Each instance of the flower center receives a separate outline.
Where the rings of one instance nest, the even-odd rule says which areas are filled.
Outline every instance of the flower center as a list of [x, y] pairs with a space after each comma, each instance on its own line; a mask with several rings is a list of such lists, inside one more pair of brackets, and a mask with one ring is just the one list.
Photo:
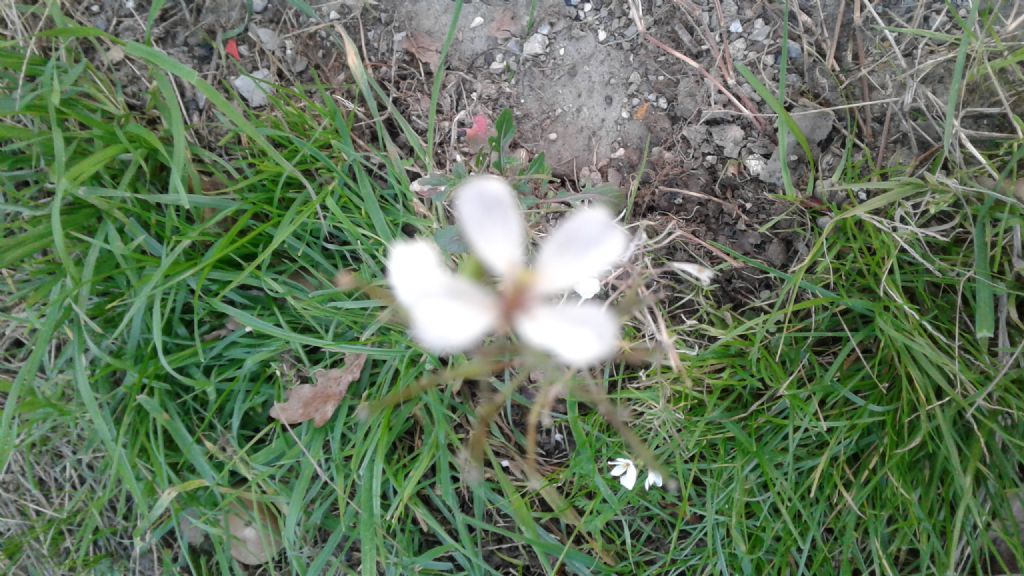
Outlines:
[[500, 290], [501, 297], [502, 317], [505, 324], [511, 326], [513, 318], [526, 308], [533, 296], [533, 286], [535, 282], [535, 276], [531, 270], [525, 269], [510, 277]]

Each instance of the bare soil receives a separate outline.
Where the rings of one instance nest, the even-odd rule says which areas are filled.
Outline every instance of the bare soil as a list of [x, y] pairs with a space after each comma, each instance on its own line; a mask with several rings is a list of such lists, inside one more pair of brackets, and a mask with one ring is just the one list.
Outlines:
[[[955, 43], [907, 35], [896, 37], [879, 26], [926, 29], [955, 38], [960, 33], [943, 2], [850, 2], [843, 0], [803, 1], [790, 6], [787, 41], [783, 55], [783, 13], [778, 4], [751, 0], [542, 0], [474, 0], [463, 5], [455, 29], [438, 109], [438, 159], [448, 169], [467, 154], [461, 137], [477, 115], [495, 119], [502, 109], [512, 109], [518, 126], [515, 146], [528, 156], [543, 154], [555, 174], [572, 190], [607, 184], [625, 190], [638, 185], [633, 215], [681, 228], [696, 238], [667, 256], [719, 265], [724, 255], [707, 244], [717, 244], [778, 269], [785, 269], [806, 251], [802, 232], [851, 199], [849, 194], [828, 189], [843, 158], [867, 171], [895, 167], [904, 172], [927, 163], [939, 143]], [[303, 86], [318, 79], [336, 87], [341, 97], [350, 78], [337, 43], [329, 38], [338, 23], [360, 44], [369, 68], [415, 128], [426, 132], [430, 90], [442, 45], [457, 10], [455, 1], [361, 0], [311, 2], [317, 18], [302, 13], [283, 0], [253, 2], [259, 13], [247, 13], [245, 0], [208, 0], [165, 6], [154, 23], [153, 42], [248, 104], [259, 106], [261, 83], [243, 77], [252, 74], [276, 85]], [[782, 200], [782, 166], [774, 111], [739, 73], [744, 64], [765, 86], [778, 87], [782, 58], [787, 58], [786, 106], [808, 141], [818, 168], [815, 197]], [[126, 39], [143, 40], [148, 3], [100, 0], [81, 6], [80, 20]], [[1012, 132], [1005, 109], [1022, 106], [1023, 95], [982, 88], [969, 94], [973, 109], [962, 121], [978, 133]], [[742, 270], [724, 275], [721, 284], [723, 301], [753, 302], [771, 288], [770, 282]], [[136, 67], [99, 53], [96, 63], [117, 73], [127, 102], [142, 106], [147, 87]], [[221, 132], [202, 98], [183, 85], [183, 101], [197, 134], [214, 143]], [[790, 136], [786, 158], [796, 189], [805, 189], [811, 176], [803, 148]], [[1012, 17], [1013, 2], [995, 2], [992, 8]], [[238, 46], [238, 61], [223, 51], [230, 39]], [[855, 137], [853, 150], [846, 151], [847, 135]]]

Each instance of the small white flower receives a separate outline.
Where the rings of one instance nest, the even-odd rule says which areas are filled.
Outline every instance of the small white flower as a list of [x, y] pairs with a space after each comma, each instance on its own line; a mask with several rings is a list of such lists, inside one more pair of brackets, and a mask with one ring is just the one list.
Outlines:
[[493, 176], [474, 176], [454, 190], [454, 214], [463, 238], [483, 265], [498, 278], [498, 293], [449, 271], [435, 243], [420, 239], [398, 241], [391, 246], [387, 264], [388, 280], [396, 298], [409, 315], [412, 336], [427, 350], [441, 354], [463, 351], [480, 343], [486, 335], [498, 329], [512, 328], [526, 344], [549, 353], [568, 366], [583, 368], [610, 357], [618, 348], [620, 327], [617, 317], [601, 303], [572, 300], [554, 304], [546, 300], [570, 290], [581, 281], [597, 277], [624, 257], [630, 238], [608, 210], [601, 207], [582, 208], [565, 217], [558, 227], [542, 242], [532, 269], [526, 267], [527, 229], [514, 191], [504, 179]]
[[672, 262], [668, 264], [678, 271], [685, 273], [697, 279], [705, 287], [710, 286], [716, 274], [714, 270], [699, 264], [679, 262]]
[[661, 487], [663, 486], [663, 479], [660, 473], [655, 470], [650, 470], [645, 478], [644, 487], [646, 491], [649, 491], [652, 485], [654, 486]]
[[619, 478], [620, 484], [628, 490], [633, 490], [638, 476], [638, 471], [635, 465], [631, 460], [624, 458], [618, 458], [607, 463], [612, 466], [611, 475]]

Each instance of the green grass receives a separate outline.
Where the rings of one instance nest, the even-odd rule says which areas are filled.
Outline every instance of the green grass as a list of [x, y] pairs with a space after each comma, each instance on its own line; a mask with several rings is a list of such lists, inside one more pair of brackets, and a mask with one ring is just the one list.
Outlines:
[[[748, 261], [782, 286], [765, 301], [740, 310], [715, 305], [707, 293], [692, 293], [699, 306], [667, 300], [660, 310], [681, 342], [697, 342], [699, 353], [679, 356], [683, 371], [610, 365], [596, 382], [615, 403], [631, 409], [631, 426], [677, 480], [676, 490], [626, 492], [608, 474], [607, 459], [631, 454], [623, 438], [575, 388], [553, 426], [575, 443], [568, 457], [544, 461], [544, 487], [534, 487], [515, 465], [525, 452], [527, 431], [517, 426], [531, 403], [518, 393], [498, 410], [485, 453], [485, 480], [470, 485], [464, 448], [477, 417], [475, 385], [450, 382], [360, 421], [356, 406], [409, 387], [446, 366], [418, 350], [371, 297], [334, 289], [330, 279], [341, 268], [378, 283], [387, 242], [413, 229], [429, 234], [449, 224], [416, 215], [407, 168], [430, 168], [429, 148], [394, 111], [384, 126], [382, 92], [351, 57], [355, 83], [341, 88], [362, 98], [356, 113], [338, 108], [325, 87], [278, 91], [272, 115], [244, 114], [193, 72], [140, 44], [124, 48], [154, 79], [146, 111], [130, 111], [116, 98], [118, 87], [84, 60], [80, 49], [104, 43], [67, 27], [41, 40], [53, 57], [30, 56], [11, 42], [0, 47], [0, 164], [3, 232], [0, 457], [0, 568], [29, 573], [116, 573], [156, 566], [168, 573], [245, 573], [231, 558], [223, 524], [225, 511], [243, 497], [281, 509], [283, 551], [266, 573], [498, 574], [497, 565], [518, 573], [673, 574], [987, 573], [998, 531], [1014, 541], [1011, 502], [1021, 496], [1024, 414], [1020, 269], [1014, 270], [1014, 230], [1024, 224], [1020, 201], [972, 184], [971, 169], [951, 178], [863, 173], [852, 156], [837, 181], [856, 200], [835, 212], [826, 228], [808, 227], [809, 255], [788, 274]], [[369, 352], [371, 361], [327, 427], [282, 427], [266, 415], [287, 389], [320, 367], [338, 367], [345, 352]], [[227, 133], [213, 150], [196, 146], [179, 112], [173, 83], [187, 82], [206, 95]], [[1023, 142], [984, 151], [1007, 182], [1018, 181]], [[209, 537], [205, 544], [188, 546], [182, 536], [185, 516]], [[505, 390], [518, 376], [511, 370], [482, 384]], [[690, 295], [693, 289], [662, 278], [666, 290]], [[231, 320], [244, 327], [207, 339]]]

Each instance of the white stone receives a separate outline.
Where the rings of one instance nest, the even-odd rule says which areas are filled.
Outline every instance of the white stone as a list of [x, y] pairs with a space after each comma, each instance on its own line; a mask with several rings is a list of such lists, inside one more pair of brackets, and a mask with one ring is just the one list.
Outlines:
[[766, 25], [763, 19], [759, 18], [754, 21], [752, 31], [749, 36], [749, 39], [754, 42], [764, 42], [769, 36], [771, 31], [770, 27]]
[[743, 28], [742, 24], [739, 20], [735, 20], [730, 23], [729, 30], [732, 33], [739, 33], [743, 32]]
[[271, 77], [270, 71], [265, 69], [260, 69], [247, 76], [238, 76], [233, 80], [233, 84], [238, 92], [247, 102], [252, 108], [259, 108], [267, 105], [269, 101], [268, 95], [273, 93], [273, 87], [264, 81]]
[[269, 0], [252, 0], [252, 4], [253, 12], [258, 14], [264, 12], [269, 4]]
[[603, 42], [607, 39], [608, 35], [608, 33], [604, 30], [599, 28], [597, 36], [599, 42]]
[[524, 56], [530, 57], [542, 55], [546, 52], [549, 42], [548, 38], [544, 34], [535, 33], [523, 44], [523, 52]]
[[254, 29], [254, 33], [257, 39], [264, 49], [271, 52], [276, 50], [280, 45], [280, 39], [277, 33], [273, 29], [262, 27], [258, 27]]
[[748, 173], [752, 176], [758, 176], [764, 173], [767, 167], [767, 160], [759, 154], [753, 154], [742, 159]]
[[471, 22], [470, 27], [471, 29], [476, 28], [483, 24], [485, 20], [480, 16], [478, 16]]

